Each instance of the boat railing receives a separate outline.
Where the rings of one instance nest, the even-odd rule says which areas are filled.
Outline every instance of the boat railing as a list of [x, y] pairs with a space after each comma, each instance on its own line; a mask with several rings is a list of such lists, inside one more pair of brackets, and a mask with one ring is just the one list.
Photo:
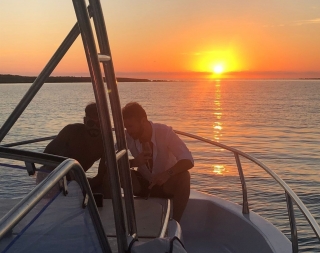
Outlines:
[[[118, 249], [120, 253], [124, 253], [127, 249], [127, 233], [132, 236], [137, 234], [137, 230], [132, 190], [128, 156], [122, 118], [120, 102], [112, 57], [101, 5], [100, 0], [89, 0], [89, 6], [86, 6], [86, 2], [82, 0], [72, 0], [76, 16], [77, 22], [63, 41], [47, 64], [33, 83], [0, 129], [0, 144], [10, 130], [38, 92], [79, 35], [81, 36], [90, 74], [100, 122], [102, 139], [105, 147], [104, 154], [106, 158], [110, 183], [107, 176], [103, 179], [103, 185], [110, 184], [112, 198], [115, 215], [115, 225], [118, 237], [117, 236]], [[113, 120], [118, 148], [121, 151], [122, 159], [118, 159], [120, 155], [116, 156], [113, 137], [111, 115]], [[122, 195], [121, 191], [120, 176], [122, 180], [125, 205], [123, 208], [121, 200]], [[98, 47], [97, 47], [90, 19], [93, 19], [95, 35], [96, 35]], [[108, 92], [106, 90], [100, 64], [102, 64]], [[124, 207], [127, 219], [127, 232], [124, 215]], [[109, 113], [109, 102], [110, 102], [112, 113]]]
[[0, 158], [4, 158], [17, 161], [24, 161], [27, 167], [32, 164], [34, 169], [34, 163], [57, 167], [46, 177], [46, 179], [42, 181], [25, 197], [6, 214], [0, 221], [0, 240], [20, 222], [54, 186], [62, 180], [63, 184], [63, 191], [66, 195], [68, 190], [67, 191], [66, 175], [71, 172], [75, 177], [76, 180], [81, 188], [84, 195], [84, 207], [88, 208], [101, 248], [105, 252], [112, 252], [102, 225], [98, 210], [94, 201], [94, 198], [84, 171], [80, 164], [76, 160], [68, 158], [53, 155], [34, 152], [14, 149], [0, 146]]
[[33, 139], [17, 142], [10, 143], [8, 144], [0, 145], [1, 148], [1, 146], [6, 147], [13, 147], [23, 145], [35, 143], [45, 141], [51, 140], [55, 138], [56, 136], [57, 135], [53, 136], [52, 136], [40, 138]]
[[[245, 214], [249, 214], [249, 204], [247, 194], [247, 190], [245, 178], [241, 164], [240, 157], [244, 157], [260, 167], [266, 172], [282, 187], [285, 192], [286, 200], [291, 232], [291, 237], [293, 252], [298, 252], [298, 237], [296, 224], [294, 211], [293, 206], [293, 202], [295, 203], [305, 217], [308, 222], [313, 230], [316, 236], [320, 239], [320, 228], [317, 222], [304, 204], [300, 199], [288, 185], [274, 172], [264, 164], [254, 157], [241, 151], [218, 142], [214, 141], [196, 135], [176, 130], [175, 131], [177, 134], [201, 141], [221, 148], [229, 151], [233, 153], [239, 174], [240, 179], [242, 188], [243, 204], [242, 203], [243, 208], [242, 212]], [[56, 136], [51, 136], [49, 137], [39, 138], [35, 139], [12, 143], [6, 144], [2, 146], [9, 147], [33, 143], [52, 139]]]
[[319, 225], [308, 209], [300, 199], [288, 185], [274, 172], [264, 164], [257, 159], [252, 156], [241, 151], [218, 142], [214, 141], [195, 135], [176, 130], [175, 132], [180, 135], [184, 136], [204, 142], [221, 148], [229, 151], [233, 153], [234, 155], [239, 174], [240, 179], [242, 187], [243, 203], [243, 208], [242, 212], [245, 214], [249, 214], [249, 207], [247, 193], [247, 189], [244, 175], [240, 159], [240, 156], [246, 158], [260, 167], [266, 172], [282, 187], [285, 192], [286, 200], [291, 232], [291, 237], [292, 247], [293, 253], [298, 253], [298, 237], [296, 224], [294, 211], [293, 206], [293, 202], [295, 203], [302, 213], [310, 225], [318, 239], [320, 240], [320, 229]]

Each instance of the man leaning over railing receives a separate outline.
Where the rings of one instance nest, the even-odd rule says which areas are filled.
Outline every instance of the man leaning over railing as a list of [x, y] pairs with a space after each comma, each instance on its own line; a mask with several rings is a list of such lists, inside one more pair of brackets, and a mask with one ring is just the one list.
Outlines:
[[133, 189], [134, 195], [148, 198], [149, 196], [156, 197], [172, 198], [173, 204], [173, 219], [179, 222], [181, 218], [188, 201], [190, 193], [190, 175], [188, 171], [194, 166], [193, 157], [183, 141], [175, 134], [171, 127], [166, 125], [152, 122], [148, 120], [146, 112], [141, 105], [135, 102], [130, 102], [122, 110], [128, 147], [134, 159], [130, 159], [130, 167], [137, 167], [137, 170], [131, 170]]
[[[85, 111], [84, 123], [80, 123], [70, 124], [64, 127], [55, 138], [47, 146], [43, 152], [46, 153], [72, 158], [78, 161], [84, 170], [87, 171], [96, 161], [100, 159], [97, 176], [88, 179], [89, 183], [93, 192], [103, 192], [102, 184], [105, 170], [105, 163], [103, 145], [101, 136], [100, 127], [96, 103], [91, 103], [86, 106]], [[42, 181], [48, 174], [40, 171], [43, 170], [53, 170], [54, 168], [46, 166], [43, 166], [37, 174], [37, 182]], [[105, 187], [104, 197], [110, 197], [110, 192], [108, 187]]]

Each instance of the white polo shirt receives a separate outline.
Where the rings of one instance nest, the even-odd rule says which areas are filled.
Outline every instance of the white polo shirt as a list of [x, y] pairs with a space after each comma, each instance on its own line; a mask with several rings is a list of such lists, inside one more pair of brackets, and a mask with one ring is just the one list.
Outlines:
[[[185, 144], [177, 135], [172, 128], [164, 124], [154, 123], [150, 121], [152, 129], [152, 134], [151, 141], [153, 144], [153, 165], [152, 174], [157, 174], [165, 171], [169, 169], [177, 163], [178, 160], [187, 159], [194, 163], [191, 153]], [[139, 140], [134, 140], [126, 131], [127, 144], [130, 151], [133, 157], [137, 157], [142, 151], [142, 146]], [[138, 166], [138, 170], [148, 181], [151, 177], [151, 174], [148, 169], [146, 165]]]

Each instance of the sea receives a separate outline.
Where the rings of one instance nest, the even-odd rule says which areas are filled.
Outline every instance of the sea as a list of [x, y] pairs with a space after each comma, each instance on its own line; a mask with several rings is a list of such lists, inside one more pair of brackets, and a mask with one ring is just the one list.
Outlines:
[[[255, 157], [282, 178], [304, 203], [319, 224], [320, 221], [320, 80], [213, 80], [197, 82], [135, 82], [118, 83], [119, 94], [122, 107], [130, 101], [138, 101], [146, 110], [150, 121], [171, 125], [173, 129], [189, 133], [230, 146]], [[5, 138], [2, 144], [55, 135], [66, 125], [83, 121], [84, 107], [95, 99], [91, 83], [46, 83], [38, 93]], [[241, 205], [242, 201], [241, 184], [233, 153], [212, 145], [181, 136], [194, 156], [195, 167], [191, 169], [191, 187], [196, 190], [221, 197]], [[250, 209], [269, 220], [287, 236], [291, 237], [284, 190], [260, 167], [241, 157], [241, 161], [246, 181]], [[34, 177], [27, 176], [25, 171], [1, 166], [0, 171], [0, 198], [22, 198], [34, 187]], [[0, 84], [0, 127], [4, 122], [32, 84]], [[320, 252], [319, 241], [298, 208], [294, 206], [298, 231], [300, 252]], [[42, 152], [48, 141], [17, 147]], [[87, 174], [92, 177], [97, 171], [96, 164]]]

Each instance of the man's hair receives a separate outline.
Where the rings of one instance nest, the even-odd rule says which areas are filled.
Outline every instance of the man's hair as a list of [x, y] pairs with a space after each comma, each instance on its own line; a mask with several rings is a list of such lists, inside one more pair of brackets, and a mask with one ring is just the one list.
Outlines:
[[90, 103], [86, 106], [85, 111], [86, 116], [98, 117], [98, 113], [96, 103], [92, 102], [93, 103]]
[[140, 104], [136, 102], [131, 102], [127, 104], [122, 108], [122, 114], [124, 119], [134, 118], [140, 120], [143, 118], [146, 118], [147, 120], [147, 116], [146, 112]]

